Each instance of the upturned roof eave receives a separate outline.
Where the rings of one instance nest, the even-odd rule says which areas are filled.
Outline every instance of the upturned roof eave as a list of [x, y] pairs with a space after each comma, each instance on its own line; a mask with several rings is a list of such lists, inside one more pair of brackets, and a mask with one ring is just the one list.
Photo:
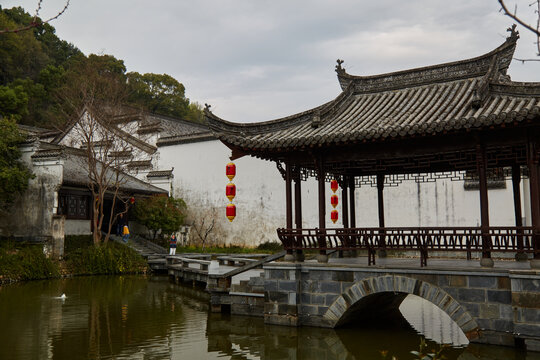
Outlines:
[[[336, 69], [338, 80], [343, 90], [352, 82], [356, 84], [376, 80], [381, 80], [387, 78], [398, 78], [406, 75], [427, 73], [445, 70], [447, 74], [447, 69], [463, 67], [469, 64], [479, 63], [483, 61], [489, 64], [488, 60], [496, 56], [504, 55], [501, 57], [506, 61], [501, 61], [502, 68], [507, 69], [511, 61], [519, 36], [517, 32], [509, 28], [508, 30], [512, 31], [510, 36], [499, 46], [489, 52], [479, 56], [467, 59], [443, 63], [421, 67], [374, 75], [369, 75], [365, 76], [348, 74], [345, 69], [341, 68], [341, 63], [344, 61], [339, 60]], [[458, 77], [447, 80], [456, 80], [460, 78], [475, 77], [484, 75], [489, 70], [484, 65], [485, 69], [478, 68], [474, 69], [469, 73], [465, 72]]]

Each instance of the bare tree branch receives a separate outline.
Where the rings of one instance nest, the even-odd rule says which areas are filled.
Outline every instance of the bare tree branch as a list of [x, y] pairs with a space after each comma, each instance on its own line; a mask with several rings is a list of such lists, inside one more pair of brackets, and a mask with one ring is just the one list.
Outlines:
[[6, 29], [0, 30], [0, 34], [9, 33], [16, 33], [38, 27], [46, 23], [48, 23], [56, 19], [62, 15], [66, 11], [70, 4], [70, 0], [66, 0], [66, 2], [62, 10], [60, 11], [54, 16], [44, 21], [41, 21], [38, 16], [41, 9], [43, 0], [39, 0], [38, 5], [33, 18], [29, 25], [22, 27], [14, 29]]
[[[537, 9], [533, 11], [537, 14], [536, 28], [532, 25], [528, 24], [520, 18], [517, 14], [517, 4], [516, 4], [513, 12], [510, 11], [504, 1], [505, 0], [497, 0], [501, 6], [501, 11], [507, 16], [513, 19], [526, 29], [532, 32], [536, 35], [536, 45], [538, 54], [540, 57], [540, 0], [536, 0], [532, 3], [529, 4], [529, 7], [536, 5]], [[522, 60], [518, 60], [524, 62], [530, 60], [524, 59]]]

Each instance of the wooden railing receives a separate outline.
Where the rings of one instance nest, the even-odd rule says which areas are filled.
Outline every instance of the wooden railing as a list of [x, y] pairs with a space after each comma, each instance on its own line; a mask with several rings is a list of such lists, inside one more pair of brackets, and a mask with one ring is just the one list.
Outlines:
[[463, 251], [467, 253], [467, 259], [471, 258], [471, 252], [515, 252], [534, 253], [533, 238], [535, 234], [533, 227], [489, 227], [486, 232], [482, 232], [482, 227], [388, 227], [384, 228], [343, 228], [321, 229], [278, 229], [277, 233], [286, 250], [368, 250], [368, 265], [375, 264], [375, 252], [382, 249], [391, 250], [415, 250], [420, 252], [421, 267], [427, 265], [428, 251]]

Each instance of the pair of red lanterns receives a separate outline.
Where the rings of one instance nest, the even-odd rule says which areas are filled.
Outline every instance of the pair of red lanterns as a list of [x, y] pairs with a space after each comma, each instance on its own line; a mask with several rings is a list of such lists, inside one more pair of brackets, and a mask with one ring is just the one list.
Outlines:
[[230, 222], [232, 222], [236, 216], [236, 206], [232, 202], [232, 201], [236, 195], [236, 187], [234, 183], [232, 183], [232, 179], [236, 176], [236, 167], [234, 163], [231, 162], [226, 165], [226, 175], [229, 179], [229, 183], [226, 187], [226, 196], [230, 202], [226, 208], [226, 215]]
[[332, 192], [335, 193], [331, 195], [330, 202], [334, 209], [331, 211], [331, 219], [334, 224], [337, 222], [338, 218], [338, 210], [335, 209], [337, 206], [339, 201], [338, 200], [338, 195], [335, 194], [338, 189], [339, 187], [337, 180], [333, 179], [330, 183]]

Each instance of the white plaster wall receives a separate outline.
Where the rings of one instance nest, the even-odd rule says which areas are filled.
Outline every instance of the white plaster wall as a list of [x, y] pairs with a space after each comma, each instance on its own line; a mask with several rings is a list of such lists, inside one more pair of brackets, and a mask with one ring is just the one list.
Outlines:
[[65, 222], [65, 235], [87, 235], [91, 234], [91, 221], [89, 220], [84, 220], [66, 219]]
[[[237, 195], [233, 202], [237, 207], [237, 218], [230, 224], [225, 216], [225, 207], [229, 200], [225, 196], [225, 187], [228, 181], [225, 175], [225, 165], [229, 162], [230, 150], [218, 141], [209, 141], [160, 147], [161, 158], [160, 168], [174, 168], [173, 196], [183, 197], [190, 207], [204, 207], [215, 206], [219, 208], [217, 221], [224, 227], [224, 235], [226, 243], [236, 243], [254, 245], [269, 240], [277, 240], [275, 228], [285, 227], [285, 184], [274, 163], [246, 156], [235, 161], [237, 174], [233, 181], [237, 187]], [[477, 190], [464, 190], [462, 181], [439, 180], [433, 183], [416, 183], [412, 181], [405, 181], [397, 187], [386, 187], [384, 191], [385, 222], [386, 226], [475, 226], [480, 223], [479, 194]], [[514, 218], [512, 187], [511, 181], [507, 181], [507, 188], [488, 190], [490, 221], [491, 226], [515, 225]], [[356, 189], [356, 223], [358, 227], [378, 226], [377, 187], [364, 186]], [[310, 178], [302, 184], [302, 198], [303, 228], [318, 228], [318, 193], [316, 179]], [[342, 227], [341, 189], [337, 191], [340, 203], [337, 208], [339, 212], [339, 221], [334, 225], [330, 220], [330, 197], [332, 193], [327, 183], [326, 192], [326, 227]], [[527, 218], [526, 204], [523, 200], [523, 216]], [[521, 191], [526, 194], [527, 189]]]
[[40, 161], [32, 161], [30, 156], [35, 147], [24, 149], [22, 159], [36, 177], [29, 180], [28, 190], [16, 200], [11, 211], [0, 218], [0, 234], [4, 236], [16, 236], [36, 238], [51, 236], [52, 228], [52, 216], [56, 213], [57, 201], [57, 192], [62, 182], [63, 170], [63, 162], [61, 159]]

